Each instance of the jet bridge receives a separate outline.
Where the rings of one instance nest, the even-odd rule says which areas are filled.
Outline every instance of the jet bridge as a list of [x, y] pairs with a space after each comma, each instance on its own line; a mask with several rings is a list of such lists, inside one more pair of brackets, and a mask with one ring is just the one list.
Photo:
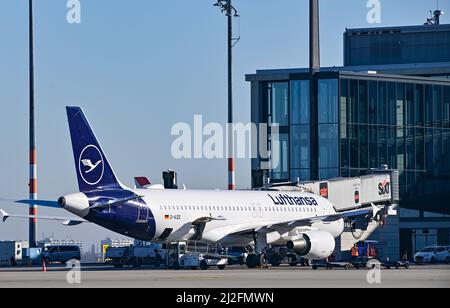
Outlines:
[[321, 196], [330, 200], [334, 205], [338, 212], [348, 210], [371, 206], [373, 204], [383, 206], [389, 206], [398, 202], [399, 196], [399, 183], [397, 171], [375, 171], [371, 174], [352, 178], [340, 178], [323, 181], [314, 181], [291, 183], [286, 183], [268, 184], [264, 189], [270, 190], [289, 191], [307, 191]]

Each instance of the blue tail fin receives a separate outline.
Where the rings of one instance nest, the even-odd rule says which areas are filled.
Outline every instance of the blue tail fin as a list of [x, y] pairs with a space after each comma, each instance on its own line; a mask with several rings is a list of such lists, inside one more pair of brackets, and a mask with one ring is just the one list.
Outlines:
[[84, 115], [80, 107], [66, 107], [71, 137], [75, 164], [79, 187], [80, 192], [85, 192], [94, 190], [109, 189], [120, 189], [122, 186], [116, 177], [87, 120]]

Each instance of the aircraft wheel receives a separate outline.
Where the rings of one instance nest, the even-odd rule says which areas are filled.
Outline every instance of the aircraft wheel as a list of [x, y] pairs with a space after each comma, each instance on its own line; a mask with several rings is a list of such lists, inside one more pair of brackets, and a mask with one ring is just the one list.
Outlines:
[[256, 268], [258, 265], [258, 256], [255, 254], [249, 254], [246, 259], [246, 266], [251, 269]]
[[200, 263], [200, 266], [201, 270], [206, 270], [208, 269], [208, 265], [206, 261], [204, 260], [203, 259]]
[[224, 270], [225, 269], [225, 265], [219, 265], [218, 268], [220, 270]]
[[269, 258], [269, 262], [272, 266], [277, 267], [281, 265], [282, 258], [281, 257], [279, 254], [272, 254]]
[[257, 259], [258, 263], [257, 266], [263, 266], [263, 267], [267, 266], [268, 262], [268, 259], [266, 254], [262, 253], [263, 254], [259, 254]]

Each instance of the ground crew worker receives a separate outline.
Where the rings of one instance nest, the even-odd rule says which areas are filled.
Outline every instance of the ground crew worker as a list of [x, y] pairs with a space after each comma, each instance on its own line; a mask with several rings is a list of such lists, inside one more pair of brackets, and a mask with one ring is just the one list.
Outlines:
[[356, 244], [352, 247], [351, 252], [352, 260], [355, 261], [357, 261], [357, 259], [359, 255], [359, 251], [357, 246]]

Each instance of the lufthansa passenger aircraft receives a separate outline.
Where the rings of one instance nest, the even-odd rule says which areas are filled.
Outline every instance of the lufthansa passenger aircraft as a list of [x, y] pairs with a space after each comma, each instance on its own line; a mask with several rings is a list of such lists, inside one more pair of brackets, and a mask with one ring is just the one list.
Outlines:
[[66, 195], [55, 201], [20, 200], [15, 202], [42, 206], [62, 208], [78, 216], [82, 220], [76, 220], [54, 217], [42, 217], [10, 215], [2, 211], [3, 221], [10, 217], [48, 219], [64, 221], [64, 225], [75, 225], [85, 222], [90, 222], [126, 236], [145, 241], [168, 242], [185, 240], [202, 241], [222, 244], [226, 246], [243, 246], [254, 245], [254, 253], [247, 258], [247, 265], [252, 268], [258, 265], [270, 245], [286, 246], [307, 259], [323, 259], [329, 257], [335, 249], [335, 239], [344, 231], [344, 220], [361, 216], [374, 220], [379, 210], [376, 206], [366, 209], [337, 213], [333, 205], [329, 200], [310, 193], [265, 191], [168, 190], [150, 188], [144, 189], [130, 189], [123, 185], [116, 176], [81, 109], [77, 107], [67, 107], [67, 112], [79, 189], [78, 193]]

